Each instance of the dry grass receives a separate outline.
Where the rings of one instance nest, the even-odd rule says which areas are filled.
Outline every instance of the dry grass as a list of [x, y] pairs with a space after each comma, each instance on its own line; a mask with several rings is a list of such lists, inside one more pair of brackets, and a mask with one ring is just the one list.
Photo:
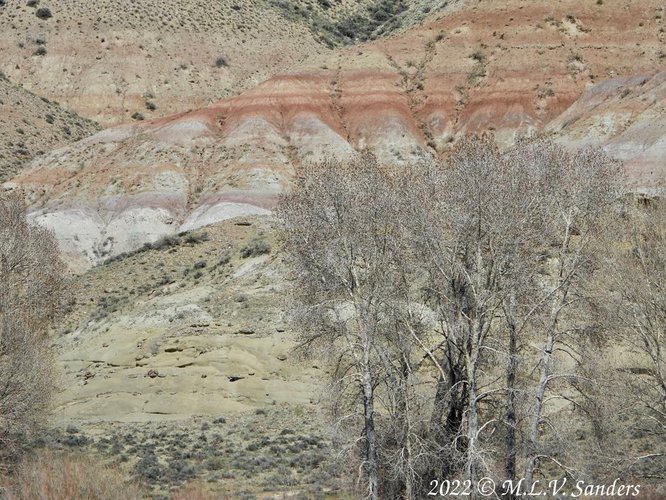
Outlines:
[[136, 484], [127, 482], [121, 471], [95, 462], [89, 457], [65, 453], [43, 452], [22, 463], [17, 472], [10, 482], [7, 492], [6, 500], [127, 500], [140, 499], [145, 497], [140, 487]]
[[171, 500], [215, 500], [220, 497], [213, 494], [204, 486], [197, 483], [190, 483], [179, 489], [171, 495]]

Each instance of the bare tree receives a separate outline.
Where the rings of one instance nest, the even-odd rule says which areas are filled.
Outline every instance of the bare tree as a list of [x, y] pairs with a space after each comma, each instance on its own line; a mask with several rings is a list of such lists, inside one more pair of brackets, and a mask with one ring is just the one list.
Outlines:
[[559, 378], [576, 378], [573, 374], [553, 373], [555, 351], [559, 351], [579, 362], [583, 362], [572, 347], [575, 343], [576, 336], [584, 332], [580, 319], [567, 315], [581, 302], [580, 285], [591, 268], [593, 253], [590, 248], [591, 242], [600, 229], [600, 217], [617, 197], [618, 165], [599, 150], [584, 150], [572, 153], [550, 142], [541, 142], [523, 147], [520, 153], [522, 160], [539, 168], [544, 173], [542, 194], [545, 198], [548, 217], [543, 218], [542, 238], [549, 243], [550, 249], [544, 254], [545, 272], [542, 291], [538, 296], [537, 306], [546, 305], [544, 319], [539, 329], [542, 336], [539, 365], [539, 379], [535, 387], [527, 439], [527, 454], [524, 475], [527, 486], [531, 485], [540, 460], [544, 458], [555, 459], [552, 455], [540, 451], [539, 442], [540, 431], [545, 421], [544, 414], [545, 406], [549, 399], [547, 393], [552, 381]]
[[[489, 360], [498, 359], [509, 367], [508, 384], [513, 386], [515, 377], [516, 325], [510, 324], [517, 296], [525, 296], [528, 288], [534, 286], [537, 266], [537, 249], [542, 238], [541, 230], [546, 216], [544, 192], [544, 171], [522, 158], [523, 146], [508, 153], [501, 153], [490, 136], [461, 141], [448, 164], [430, 170], [424, 181], [432, 193], [412, 201], [423, 210], [414, 218], [421, 223], [414, 240], [429, 277], [427, 288], [428, 299], [440, 313], [442, 342], [432, 350], [437, 353], [441, 373], [436, 393], [432, 421], [435, 429], [441, 422], [445, 430], [438, 437], [456, 444], [454, 449], [464, 457], [466, 479], [474, 483], [480, 473], [490, 471], [488, 460], [493, 453], [483, 445], [483, 431], [491, 433], [503, 420], [499, 415], [481, 412], [480, 405], [503, 393], [509, 396], [509, 427], [514, 430], [513, 389], [504, 387], [485, 368]], [[501, 318], [503, 314], [509, 319], [509, 346], [506, 347]], [[509, 454], [515, 456], [516, 445], [510, 431], [508, 439]], [[515, 458], [509, 468], [515, 473]]]
[[[520, 143], [503, 153], [490, 137], [463, 139], [446, 163], [425, 162], [405, 168], [380, 166], [369, 154], [344, 163], [331, 161], [302, 168], [293, 190], [281, 199], [279, 213], [283, 222], [283, 239], [293, 271], [294, 316], [306, 346], [328, 352], [335, 361], [336, 401], [340, 422], [362, 421], [362, 470], [370, 499], [380, 496], [414, 498], [421, 497], [428, 478], [463, 477], [474, 485], [482, 474], [516, 479], [520, 468], [531, 485], [541, 460], [546, 457], [557, 463], [559, 449], [544, 439], [550, 409], [549, 402], [561, 398], [581, 408], [585, 405], [572, 399], [572, 391], [586, 398], [584, 385], [574, 383], [583, 377], [585, 360], [577, 346], [588, 346], [591, 320], [581, 313], [586, 298], [582, 287], [594, 261], [589, 245], [598, 232], [600, 216], [614, 199], [617, 165], [596, 150], [570, 153], [546, 139]], [[557, 356], [575, 359], [570, 371], [560, 372], [555, 369]]]
[[[300, 331], [305, 346], [329, 351], [336, 361], [335, 382], [339, 394], [353, 404], [337, 406], [349, 410], [349, 414], [337, 416], [343, 421], [362, 420], [362, 458], [360, 478], [365, 482], [367, 498], [376, 499], [386, 495], [391, 481], [385, 475], [380, 488], [380, 478], [388, 460], [379, 457], [390, 455], [395, 459], [395, 447], [399, 448], [400, 462], [412, 463], [410, 450], [409, 389], [412, 359], [408, 343], [401, 332], [407, 324], [410, 332], [418, 331], [420, 318], [409, 311], [412, 282], [408, 276], [408, 241], [402, 230], [400, 213], [404, 203], [400, 195], [404, 183], [397, 170], [380, 167], [373, 156], [366, 154], [347, 162], [328, 161], [318, 165], [309, 165], [302, 168], [292, 191], [282, 197], [278, 212], [283, 223], [282, 236], [293, 272], [294, 320]], [[378, 400], [388, 416], [381, 432], [378, 428]], [[412, 490], [413, 475], [399, 473], [398, 478], [407, 490]]]
[[[663, 444], [666, 437], [666, 208], [662, 200], [651, 200], [642, 205], [628, 204], [621, 222], [614, 225], [615, 229], [605, 244], [603, 273], [607, 287], [601, 299], [605, 306], [603, 313], [607, 319], [608, 326], [621, 335], [615, 337], [626, 350], [625, 362], [619, 368], [622, 372], [622, 377], [615, 390], [624, 398], [626, 406], [633, 411], [632, 427], [654, 437]], [[663, 471], [666, 463], [666, 449], [663, 445], [638, 455], [626, 454], [621, 465], [635, 473], [637, 468], [644, 467]], [[650, 472], [649, 475], [661, 480], [665, 478], [663, 473]]]
[[29, 224], [26, 219], [25, 209], [20, 194], [10, 194], [0, 198], [0, 463], [5, 467], [20, 454], [46, 416], [54, 386], [53, 355], [47, 333], [49, 326], [58, 316], [62, 310], [64, 292], [64, 266], [60, 260], [55, 239], [47, 230]]

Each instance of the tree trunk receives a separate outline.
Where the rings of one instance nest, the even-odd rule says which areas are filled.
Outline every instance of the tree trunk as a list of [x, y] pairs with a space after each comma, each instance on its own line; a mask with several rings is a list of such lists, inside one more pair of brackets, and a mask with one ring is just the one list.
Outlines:
[[[478, 346], [475, 340], [471, 340], [471, 353], [467, 353], [467, 391], [468, 395], [467, 414], [467, 453], [466, 468], [465, 472], [467, 480], [471, 481], [471, 484], [476, 484], [477, 478], [478, 449], [477, 442], [479, 430], [478, 415], [477, 387], [476, 380], [476, 372], [478, 357]], [[476, 334], [476, 327], [473, 330], [472, 336]]]
[[541, 363], [540, 378], [535, 391], [534, 411], [528, 435], [528, 450], [526, 466], [524, 475], [527, 487], [531, 487], [533, 479], [534, 472], [538, 464], [537, 453], [538, 433], [542, 418], [544, 398], [551, 374], [551, 365], [559, 316], [561, 310], [565, 303], [568, 291], [568, 287], [560, 281], [560, 287], [553, 304], [550, 315], [549, 323], [547, 327], [546, 341], [543, 349]]
[[379, 500], [378, 450], [377, 439], [375, 434], [374, 413], [374, 392], [371, 374], [367, 364], [364, 369], [362, 386], [364, 410], [364, 427], [366, 442], [365, 458], [366, 464], [368, 493], [367, 498], [371, 500]]
[[554, 343], [554, 330], [550, 328], [543, 351], [540, 374], [540, 379], [535, 392], [535, 398], [534, 411], [528, 435], [528, 452], [525, 473], [525, 479], [527, 488], [531, 488], [534, 472], [538, 464], [537, 455], [538, 432], [542, 414], [544, 398], [550, 375], [550, 366]]
[[557, 289], [551, 310], [546, 332], [546, 340], [542, 354], [540, 378], [535, 391], [534, 411], [528, 435], [528, 451], [524, 477], [528, 488], [531, 488], [535, 469], [538, 465], [537, 453], [538, 433], [542, 418], [544, 397], [550, 378], [551, 364], [560, 312], [565, 305], [569, 288], [569, 278], [567, 272], [566, 258], [569, 247], [573, 217], [571, 215], [567, 220], [565, 232], [559, 254]]
[[411, 430], [411, 418], [407, 390], [410, 374], [410, 369], [408, 360], [403, 356], [401, 363], [401, 376], [400, 385], [397, 389], [399, 401], [399, 413], [402, 417], [402, 431], [401, 446], [404, 450], [406, 458], [405, 484], [404, 499], [411, 500], [414, 498], [414, 490], [413, 477], [414, 469], [412, 455]]
[[[515, 393], [516, 389], [515, 384], [517, 364], [517, 332], [513, 314], [515, 306], [515, 297], [511, 297], [509, 308], [506, 315], [508, 324], [509, 342], [508, 351], [509, 357], [507, 367], [507, 380], [506, 423], [507, 427], [506, 446], [506, 456], [505, 471], [507, 480], [515, 481], [516, 477], [516, 429], [517, 421], [515, 403]], [[515, 500], [515, 493], [511, 492], [509, 496], [511, 500]]]
[[[449, 353], [442, 355], [440, 365], [446, 373], [446, 378], [440, 374], [438, 379], [432, 412], [429, 427], [429, 439], [442, 448], [449, 448], [452, 441], [460, 435], [467, 396], [467, 387], [464, 381], [463, 368], [459, 364], [455, 365]], [[440, 470], [430, 470], [427, 477], [448, 477], [457, 472], [454, 466], [454, 460], [448, 460], [443, 457], [443, 464]], [[458, 446], [458, 451], [465, 451], [462, 447]]]

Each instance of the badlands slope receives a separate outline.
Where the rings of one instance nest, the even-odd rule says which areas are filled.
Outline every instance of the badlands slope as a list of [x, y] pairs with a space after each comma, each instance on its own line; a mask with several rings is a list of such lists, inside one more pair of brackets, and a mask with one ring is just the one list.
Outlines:
[[[460, 134], [491, 130], [504, 145], [518, 137], [545, 129], [552, 130], [576, 143], [581, 133], [567, 128], [586, 121], [555, 120], [588, 90], [571, 112], [589, 116], [591, 95], [605, 103], [595, 119], [614, 123], [604, 133], [585, 127], [597, 143], [608, 143], [609, 152], [628, 162], [660, 141], [659, 128], [642, 145], [620, 146], [630, 139], [633, 120], [644, 121], [664, 108], [662, 77], [653, 75], [664, 60], [663, 6], [658, 1], [558, 2], [467, 2], [464, 7], [393, 37], [319, 56], [312, 67], [293, 73], [275, 77], [242, 94], [201, 109], [159, 119], [115, 127], [34, 161], [31, 169], [15, 178], [12, 186], [24, 186], [30, 195], [32, 218], [54, 229], [73, 266], [83, 268], [168, 234], [191, 229], [239, 215], [266, 214], [298, 164], [331, 155], [343, 157], [363, 148], [372, 148], [383, 160], [402, 163], [422, 157], [444, 155]], [[634, 185], [652, 189], [661, 182], [660, 176], [637, 169]], [[618, 114], [616, 106], [634, 102], [633, 112]], [[639, 74], [646, 75], [609, 84], [604, 80]], [[653, 89], [641, 98], [641, 87]]]
[[120, 465], [127, 474], [152, 486], [151, 498], [171, 498], [169, 488], [195, 478], [216, 492], [209, 498], [295, 498], [321, 498], [321, 492], [337, 483], [325, 466], [330, 444], [322, 418], [326, 395], [327, 368], [319, 363], [300, 361], [293, 351], [296, 343], [293, 333], [286, 328], [281, 299], [288, 279], [274, 241], [275, 231], [269, 217], [236, 219], [164, 241], [159, 245], [119, 258], [72, 278], [73, 307], [54, 337], [59, 350], [62, 390], [55, 403], [53, 420], [55, 439], [60, 448], [75, 449], [94, 460]]
[[[312, 57], [328, 52], [330, 46], [355, 41], [346, 35], [358, 30], [364, 38], [382, 35], [418, 21], [452, 2], [436, 0], [336, 0], [332, 1], [304, 0], [42, 0], [33, 3], [22, 0], [1, 0], [0, 8], [0, 70], [35, 93], [60, 102], [67, 108], [107, 126], [144, 117], [148, 119], [207, 105], [224, 96], [235, 95], [278, 73], [294, 69]], [[48, 9], [52, 17], [38, 16], [39, 9]]]
[[[25, 0], [4, 0], [0, 4], [0, 69], [11, 79], [37, 94], [59, 102], [65, 107], [105, 125], [130, 121], [139, 114], [148, 118], [207, 105], [214, 99], [237, 93], [275, 74], [301, 63], [309, 55], [325, 49], [304, 25], [286, 20], [279, 12], [262, 1], [238, 0], [209, 1], [205, 0], [95, 0], [43, 0], [30, 7]], [[48, 8], [52, 17], [40, 18], [37, 14], [39, 8]]]
[[321, 375], [320, 370], [293, 363], [294, 338], [287, 334], [279, 296], [285, 286], [282, 258], [276, 252], [271, 220], [264, 218], [242, 218], [169, 239], [157, 248], [146, 249], [95, 268], [75, 279], [73, 285], [75, 306], [60, 327], [59, 343], [66, 387], [57, 410], [58, 418], [85, 421], [113, 420], [130, 422], [163, 419], [175, 420], [198, 415], [216, 415], [274, 405], [292, 404], [307, 405], [317, 401], [315, 381]]
[[569, 109], [548, 125], [547, 131], [556, 134], [560, 142], [573, 147], [588, 146], [600, 146], [613, 157], [623, 162], [629, 187], [647, 194], [664, 194], [666, 187], [666, 86], [666, 71], [622, 77], [608, 80], [587, 90]]

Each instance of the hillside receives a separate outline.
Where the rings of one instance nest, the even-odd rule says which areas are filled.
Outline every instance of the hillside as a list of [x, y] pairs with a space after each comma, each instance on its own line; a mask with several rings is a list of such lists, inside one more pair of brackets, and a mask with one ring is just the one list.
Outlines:
[[[620, 75], [650, 74], [663, 53], [661, 6], [656, 2], [585, 4], [570, 1], [554, 4], [542, 2], [477, 3], [392, 37], [322, 56], [315, 67], [273, 78], [248, 91], [205, 108], [160, 119], [116, 127], [33, 162], [32, 169], [14, 180], [29, 190], [33, 217], [55, 230], [74, 267], [84, 268], [110, 255], [125, 252], [167, 234], [192, 229], [237, 215], [266, 213], [298, 163], [329, 155], [344, 156], [368, 146], [385, 161], [402, 163], [425, 156], [445, 155], [457, 138], [469, 132], [492, 131], [504, 146], [518, 137], [542, 130], [594, 84], [605, 90], [605, 79]], [[654, 185], [654, 179], [641, 176], [645, 189]]]
[[321, 491], [336, 485], [324, 468], [315, 468], [326, 459], [328, 442], [324, 425], [320, 385], [327, 375], [325, 369], [298, 359], [293, 333], [287, 330], [279, 296], [285, 288], [284, 265], [275, 244], [272, 222], [265, 218], [245, 218], [163, 240], [130, 255], [122, 256], [73, 279], [74, 306], [56, 334], [64, 389], [56, 400], [54, 420], [55, 428], [67, 431], [53, 437], [63, 447], [81, 450], [122, 465], [128, 473], [166, 493], [170, 486], [197, 477], [210, 481], [210, 486], [225, 498], [239, 498], [242, 492]]
[[99, 125], [65, 110], [56, 103], [41, 98], [10, 82], [0, 72], [0, 182], [7, 180], [17, 173], [36, 156], [84, 138], [100, 130]]
[[[285, 319], [277, 296], [284, 287], [284, 267], [277, 255], [271, 221], [264, 218], [244, 218], [210, 227], [205, 230], [172, 236], [132, 254], [117, 257], [75, 278], [74, 285], [76, 306], [62, 324], [59, 337], [67, 389], [61, 397], [60, 415], [73, 419], [126, 421], [167, 420], [248, 410], [273, 404], [310, 404], [317, 398], [312, 381], [319, 372], [286, 362], [295, 343], [285, 332]], [[133, 393], [125, 391], [128, 380], [132, 383]], [[164, 390], [169, 392], [169, 398], [159, 396]]]
[[64, 107], [108, 126], [133, 120], [148, 119], [204, 106], [220, 98], [237, 94], [276, 74], [292, 70], [311, 58], [329, 51], [329, 47], [354, 42], [346, 34], [359, 32], [365, 38], [389, 33], [432, 14], [448, 3], [431, 0], [360, 1], [344, 0], [320, 1], [310, 0], [185, 0], [153, 0], [137, 2], [130, 0], [103, 0], [92, 2], [82, 0], [42, 1], [7, 0], [0, 3], [0, 67], [9, 77], [37, 94], [62, 103]]
[[666, 165], [663, 160], [666, 153], [666, 71], [641, 75], [628, 76], [609, 80], [586, 91], [580, 99], [547, 127], [548, 131], [557, 135], [559, 141], [567, 145], [586, 146], [600, 146], [612, 156], [622, 161], [631, 187], [647, 194], [663, 194], [666, 187]]
[[[218, 98], [236, 93], [253, 85], [276, 73], [298, 65], [308, 55], [325, 49], [303, 25], [286, 21], [280, 13], [263, 2], [228, 0], [212, 2], [201, 0], [155, 0], [136, 2], [129, 0], [103, 0], [96, 2], [76, 0], [29, 2], [22, 0], [6, 0], [0, 8], [0, 67], [9, 77], [37, 94], [59, 102], [66, 108], [107, 125], [156, 116], [203, 106]], [[48, 9], [49, 16], [38, 16], [39, 9]]]
[[460, 0], [301, 0], [268, 0], [269, 4], [275, 7], [286, 19], [302, 23], [309, 28], [317, 40], [329, 47], [343, 46], [377, 39], [419, 24], [429, 18], [443, 15], [461, 7], [465, 2]]

